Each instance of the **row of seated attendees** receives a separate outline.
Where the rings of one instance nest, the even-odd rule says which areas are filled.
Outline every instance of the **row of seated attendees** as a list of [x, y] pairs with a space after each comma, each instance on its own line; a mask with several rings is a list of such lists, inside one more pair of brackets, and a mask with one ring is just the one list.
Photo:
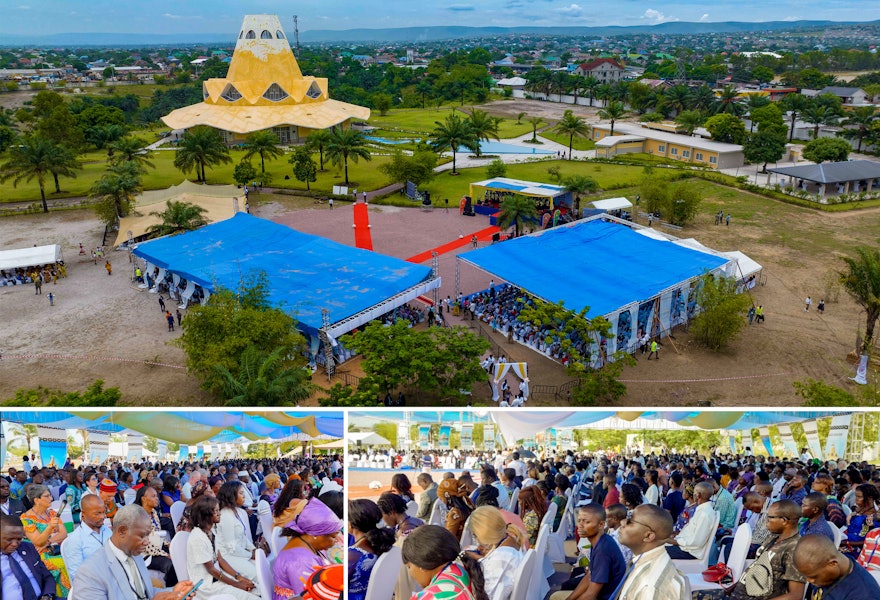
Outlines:
[[34, 284], [39, 279], [41, 283], [56, 282], [60, 278], [66, 278], [67, 274], [67, 269], [63, 260], [59, 262], [45, 265], [24, 267], [14, 269], [0, 270], [0, 286], [10, 286]]
[[[180, 599], [200, 580], [196, 598], [234, 598], [244, 600], [266, 597], [258, 588], [258, 558], [271, 565], [271, 576], [262, 580], [274, 598], [301, 598], [317, 567], [323, 580], [339, 580], [337, 596], [342, 593], [341, 574], [324, 573], [325, 567], [342, 564], [342, 466], [339, 456], [322, 458], [166, 463], [119, 463], [74, 467], [70, 460], [61, 470], [45, 467], [28, 472], [10, 469], [9, 479], [0, 478], [0, 501], [3, 507], [3, 596], [30, 598], [135, 598]], [[28, 570], [17, 573], [12, 561]]]
[[[388, 587], [388, 572], [377, 578], [371, 576], [378, 558], [398, 547], [395, 598], [403, 598], [416, 589], [413, 599], [478, 598], [506, 600], [523, 580], [537, 580], [538, 599], [569, 600], [585, 597], [621, 600], [731, 598], [735, 600], [782, 598], [817, 600], [875, 600], [880, 594], [880, 469], [870, 464], [813, 460], [806, 452], [794, 459], [755, 457], [750, 454], [702, 456], [694, 454], [641, 455], [638, 451], [609, 457], [580, 455], [570, 451], [524, 462], [515, 451], [499, 471], [485, 463], [476, 482], [469, 472], [443, 474], [439, 485], [428, 471], [417, 475], [418, 494], [406, 473], [395, 473], [390, 488], [376, 500], [360, 499], [349, 501], [349, 598], [362, 599], [371, 586]], [[545, 554], [552, 563], [574, 563], [569, 579], [550, 586], [540, 562]], [[559, 557], [547, 533], [562, 540], [574, 536], [576, 555]], [[707, 584], [702, 573], [712, 565], [722, 573], [721, 584]], [[537, 550], [537, 567], [529, 567], [529, 549]]]

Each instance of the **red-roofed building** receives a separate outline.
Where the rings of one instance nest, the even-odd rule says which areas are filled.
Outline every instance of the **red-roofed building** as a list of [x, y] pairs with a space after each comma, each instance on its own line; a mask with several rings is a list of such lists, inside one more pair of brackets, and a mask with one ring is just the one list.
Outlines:
[[591, 61], [582, 63], [575, 69], [574, 74], [586, 77], [591, 76], [595, 77], [600, 83], [613, 83], [621, 80], [625, 71], [623, 66], [615, 60], [610, 58], [602, 58]]

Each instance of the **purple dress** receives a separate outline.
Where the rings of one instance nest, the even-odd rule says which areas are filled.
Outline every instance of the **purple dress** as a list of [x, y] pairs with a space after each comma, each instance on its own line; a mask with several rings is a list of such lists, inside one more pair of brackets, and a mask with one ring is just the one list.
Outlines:
[[304, 589], [303, 579], [314, 572], [314, 567], [326, 565], [327, 561], [323, 556], [317, 555], [308, 548], [295, 547], [286, 549], [280, 552], [273, 566], [274, 582], [273, 600], [286, 600], [292, 596], [300, 596]]

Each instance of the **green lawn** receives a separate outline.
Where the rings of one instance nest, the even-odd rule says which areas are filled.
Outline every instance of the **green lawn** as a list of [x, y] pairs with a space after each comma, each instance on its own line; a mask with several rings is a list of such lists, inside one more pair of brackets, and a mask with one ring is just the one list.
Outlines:
[[[543, 137], [547, 139], [558, 143], [568, 148], [569, 142], [569, 136], [555, 133], [552, 129], [548, 129], [543, 132], [539, 133], [539, 137]], [[579, 150], [583, 151], [587, 150], [591, 150], [595, 148], [595, 143], [587, 137], [575, 137], [572, 142], [572, 146], [573, 150]]]
[[[462, 114], [470, 112], [470, 107], [444, 106], [439, 108], [435, 107], [429, 107], [425, 109], [392, 109], [384, 116], [380, 116], [376, 111], [372, 113], [369, 124], [382, 130], [379, 135], [390, 138], [403, 137], [410, 137], [410, 132], [430, 133], [436, 126], [436, 122], [443, 122], [453, 110]], [[531, 126], [524, 122], [517, 124], [515, 119], [504, 119], [499, 126], [499, 137], [503, 139], [517, 137], [531, 131]]]

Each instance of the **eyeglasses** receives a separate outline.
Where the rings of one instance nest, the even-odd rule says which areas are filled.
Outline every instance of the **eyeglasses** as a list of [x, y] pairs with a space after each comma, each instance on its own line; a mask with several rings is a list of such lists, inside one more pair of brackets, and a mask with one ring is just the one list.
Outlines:
[[789, 517], [778, 515], [770, 515], [768, 514], [767, 518], [770, 519], [779, 519], [790, 520]]
[[653, 533], [655, 533], [654, 529], [650, 526], [646, 524], [636, 520], [632, 517], [633, 511], [628, 511], [627, 515], [625, 519], [627, 523], [633, 523], [641, 525], [645, 527]]

